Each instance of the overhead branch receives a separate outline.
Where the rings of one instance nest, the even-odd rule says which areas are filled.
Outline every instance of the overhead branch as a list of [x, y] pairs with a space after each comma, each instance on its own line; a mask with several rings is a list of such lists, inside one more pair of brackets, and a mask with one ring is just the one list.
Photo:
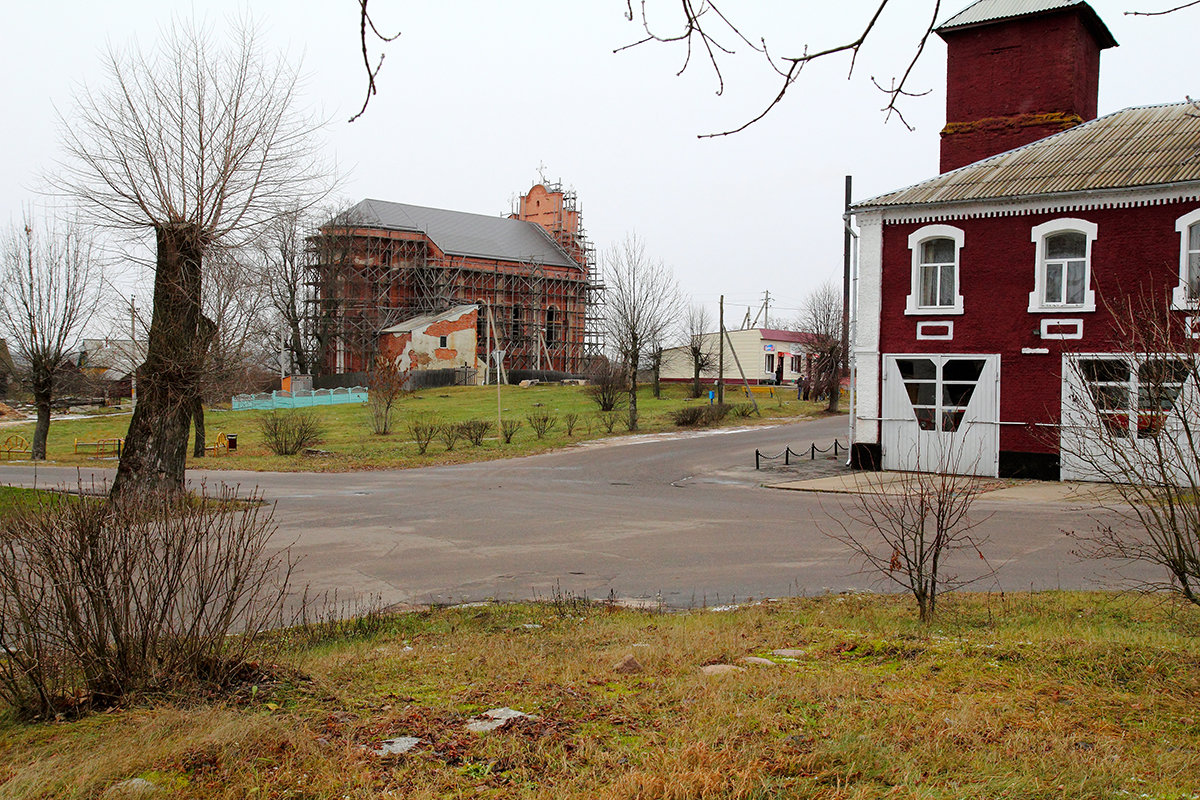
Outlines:
[[359, 0], [360, 10], [360, 37], [362, 54], [364, 66], [367, 76], [367, 89], [363, 104], [359, 111], [348, 120], [351, 124], [364, 114], [372, 97], [376, 92], [376, 79], [382, 67], [385, 54], [381, 52], [373, 68], [368, 41], [370, 36], [374, 36], [381, 43], [385, 44], [393, 41], [401, 35], [399, 31], [391, 36], [381, 33], [370, 15], [368, 8], [368, 0]]

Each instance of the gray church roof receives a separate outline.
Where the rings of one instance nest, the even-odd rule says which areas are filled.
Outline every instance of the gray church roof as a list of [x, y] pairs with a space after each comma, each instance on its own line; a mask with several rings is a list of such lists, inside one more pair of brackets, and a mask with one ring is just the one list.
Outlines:
[[575, 268], [580, 268], [550, 237], [540, 225], [527, 221], [371, 199], [366, 199], [349, 209], [343, 218], [361, 226], [423, 233], [446, 254]]

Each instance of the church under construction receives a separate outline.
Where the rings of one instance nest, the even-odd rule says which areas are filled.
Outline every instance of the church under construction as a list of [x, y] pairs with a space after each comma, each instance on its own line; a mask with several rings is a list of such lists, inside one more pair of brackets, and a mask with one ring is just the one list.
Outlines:
[[438, 314], [462, 305], [478, 305], [474, 362], [463, 365], [482, 368], [492, 350], [505, 350], [504, 368], [581, 372], [600, 347], [597, 316], [602, 286], [596, 267], [595, 249], [584, 232], [576, 194], [558, 184], [538, 184], [519, 200], [511, 216], [497, 217], [369, 199], [360, 202], [323, 227], [311, 243], [314, 254], [314, 315], [323, 349], [322, 360], [325, 373], [365, 372], [380, 349], [381, 332], [421, 315]]

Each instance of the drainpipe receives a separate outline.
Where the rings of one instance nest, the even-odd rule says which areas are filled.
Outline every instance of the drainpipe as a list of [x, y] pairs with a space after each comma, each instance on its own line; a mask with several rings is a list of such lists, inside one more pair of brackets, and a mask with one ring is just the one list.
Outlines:
[[[848, 246], [847, 255], [847, 284], [850, 288], [849, 295], [849, 314], [848, 347], [850, 383], [849, 396], [849, 446], [847, 456], [847, 465], [851, 463], [853, 445], [855, 438], [857, 424], [856, 391], [856, 358], [854, 346], [856, 330], [857, 312], [858, 252], [859, 236], [850, 223], [852, 215], [848, 207], [842, 218]], [[847, 176], [847, 187], [849, 190], [849, 176]]]

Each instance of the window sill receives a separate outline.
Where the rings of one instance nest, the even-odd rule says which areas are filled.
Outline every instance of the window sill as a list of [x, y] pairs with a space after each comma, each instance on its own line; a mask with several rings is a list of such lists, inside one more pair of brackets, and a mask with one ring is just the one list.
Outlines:
[[957, 304], [948, 306], [923, 307], [910, 305], [906, 306], [905, 315], [916, 316], [941, 316], [964, 315], [961, 299]]
[[1089, 304], [1067, 305], [1050, 305], [1030, 306], [1026, 311], [1031, 314], [1056, 314], [1071, 313], [1071, 314], [1095, 312], [1095, 304]]

